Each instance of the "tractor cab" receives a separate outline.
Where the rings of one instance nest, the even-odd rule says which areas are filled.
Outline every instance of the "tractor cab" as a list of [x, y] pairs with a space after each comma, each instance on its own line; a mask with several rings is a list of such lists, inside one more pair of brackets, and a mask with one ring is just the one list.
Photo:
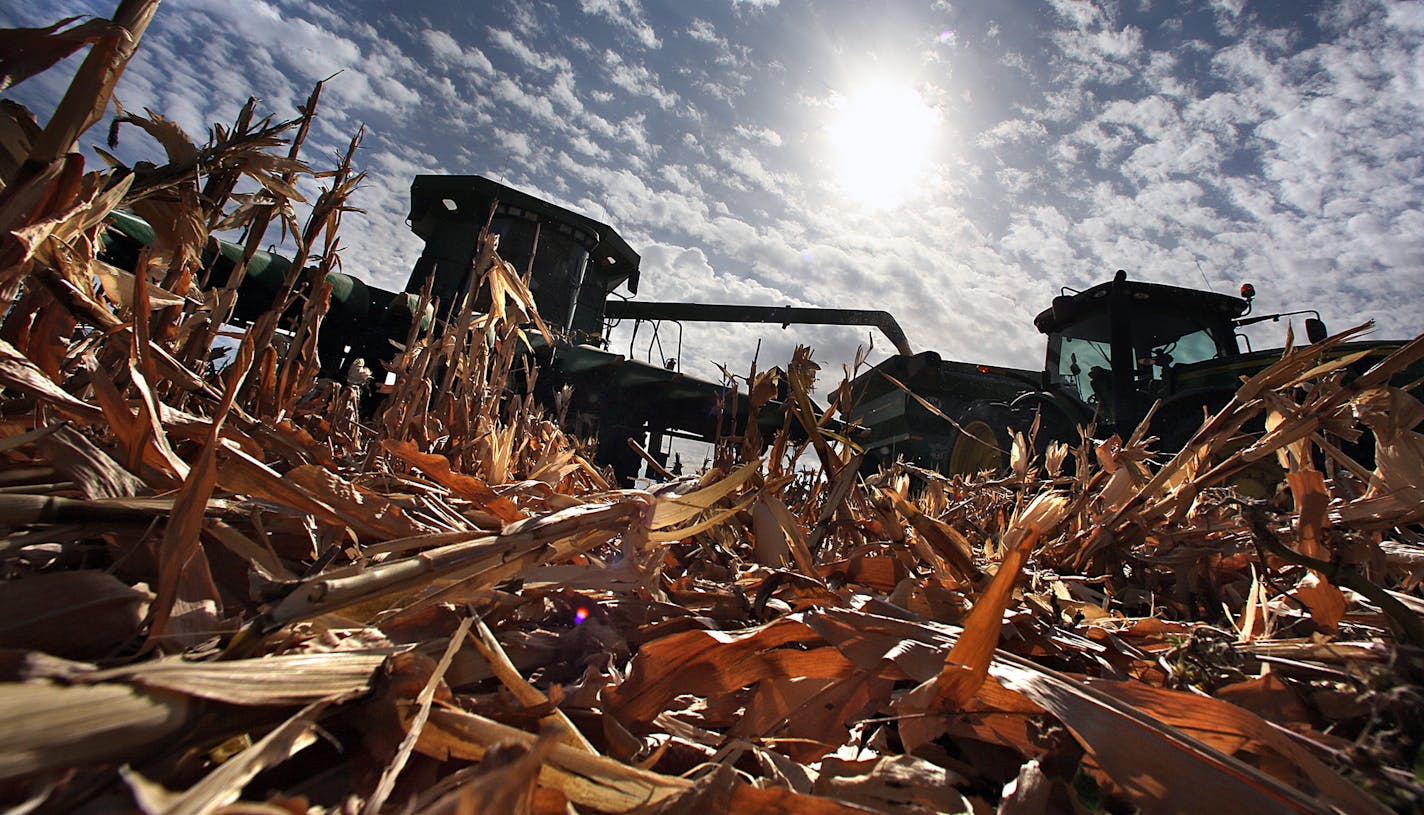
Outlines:
[[1184, 367], [1240, 355], [1235, 331], [1237, 318], [1249, 311], [1249, 299], [1159, 284], [1132, 281], [1120, 270], [1112, 281], [1078, 292], [1065, 289], [1049, 308], [1035, 317], [1035, 326], [1048, 337], [1044, 387], [1081, 404], [1089, 415], [1096, 413], [1100, 422], [1129, 431], [1141, 420], [1154, 401], [1178, 392], [1177, 375]]

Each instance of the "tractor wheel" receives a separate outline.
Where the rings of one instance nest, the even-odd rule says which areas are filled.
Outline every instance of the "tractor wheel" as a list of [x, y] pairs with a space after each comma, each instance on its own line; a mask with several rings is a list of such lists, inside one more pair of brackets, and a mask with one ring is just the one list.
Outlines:
[[[1149, 433], [1158, 437], [1157, 447], [1164, 461], [1171, 456], [1178, 454], [1201, 426], [1205, 417], [1230, 400], [1231, 394], [1224, 391], [1193, 394], [1164, 404], [1153, 418]], [[1286, 474], [1273, 454], [1254, 461], [1251, 465], [1227, 478], [1222, 485], [1231, 487], [1242, 496], [1258, 499], [1269, 499], [1274, 497]], [[1250, 443], [1243, 437], [1219, 452], [1214, 462], [1220, 461]], [[1252, 435], [1264, 433], [1264, 420], [1259, 417], [1247, 423], [1243, 430]]]
[[1012, 442], [1008, 432], [1011, 420], [1008, 410], [1002, 406], [986, 402], [979, 402], [971, 405], [958, 418], [960, 429], [955, 435], [951, 446], [947, 468], [948, 474], [970, 476], [986, 470], [996, 473], [1008, 466]]
[[1234, 392], [1220, 391], [1207, 391], [1179, 395], [1165, 401], [1154, 415], [1149, 430], [1149, 434], [1159, 438], [1155, 448], [1164, 455], [1172, 455], [1181, 450], [1201, 426], [1206, 417], [1228, 402]]

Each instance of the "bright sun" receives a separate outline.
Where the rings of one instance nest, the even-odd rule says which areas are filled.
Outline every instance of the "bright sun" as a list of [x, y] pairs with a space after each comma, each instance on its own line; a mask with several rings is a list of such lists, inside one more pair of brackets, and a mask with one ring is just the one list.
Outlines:
[[931, 159], [931, 150], [939, 118], [937, 112], [926, 104], [911, 86], [887, 82], [866, 85], [839, 100], [830, 129], [831, 141], [835, 152], [838, 178], [846, 193], [872, 208], [887, 208], [900, 204], [923, 178]]

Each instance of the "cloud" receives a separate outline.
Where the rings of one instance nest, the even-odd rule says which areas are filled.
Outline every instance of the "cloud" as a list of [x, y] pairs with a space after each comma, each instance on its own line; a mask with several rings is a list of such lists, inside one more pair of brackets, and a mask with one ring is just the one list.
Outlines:
[[584, 116], [585, 108], [576, 91], [574, 74], [567, 69], [558, 73], [550, 85], [549, 90], [549, 97], [572, 116]]
[[1214, 10], [1224, 15], [1234, 18], [1240, 17], [1245, 6], [1245, 0], [1211, 0], [1210, 4]]
[[1084, 29], [1101, 26], [1106, 23], [1106, 18], [1102, 9], [1091, 0], [1051, 0], [1048, 4], [1057, 15], [1075, 29]]
[[651, 158], [657, 154], [660, 148], [651, 141], [646, 125], [646, 118], [644, 114], [639, 113], [628, 116], [617, 123], [616, 128], [617, 139], [623, 144], [633, 149], [629, 157], [637, 159], [640, 167], [644, 160]]
[[572, 137], [568, 142], [568, 146], [575, 151], [589, 157], [597, 159], [606, 159], [609, 155], [608, 151], [584, 135], [579, 134]]
[[495, 137], [499, 144], [513, 156], [521, 158], [529, 158], [534, 154], [528, 134], [496, 128], [494, 132]]
[[585, 14], [600, 16], [632, 36], [646, 48], [653, 49], [660, 47], [661, 43], [653, 29], [645, 19], [639, 0], [579, 0], [580, 7]]
[[734, 132], [745, 139], [762, 143], [774, 147], [780, 147], [784, 143], [781, 135], [773, 129], [766, 127], [751, 126], [738, 124], [734, 128]]
[[494, 97], [508, 103], [516, 110], [528, 115], [536, 124], [558, 128], [564, 122], [557, 114], [551, 101], [547, 98], [529, 90], [508, 76], [502, 76], [491, 84], [490, 91]]
[[992, 148], [1016, 142], [1041, 139], [1047, 135], [1047, 130], [1041, 122], [1025, 119], [1012, 119], [1003, 121], [984, 131], [980, 132], [976, 138], [976, 144], [981, 147]]
[[481, 50], [474, 46], [465, 46], [459, 43], [445, 31], [433, 29], [424, 29], [420, 36], [437, 60], [445, 64], [459, 65], [471, 69], [479, 74], [487, 76], [494, 74], [493, 65]]
[[571, 62], [565, 57], [548, 55], [537, 52], [528, 46], [510, 31], [491, 27], [488, 32], [492, 44], [512, 55], [523, 65], [544, 72], [560, 71], [566, 73], [571, 70]]
[[718, 158], [740, 178], [750, 182], [766, 192], [777, 192], [783, 186], [775, 174], [768, 170], [759, 158], [745, 148], [734, 149], [722, 148], [717, 151]]
[[637, 97], [651, 98], [662, 110], [671, 110], [679, 104], [680, 96], [674, 91], [665, 89], [658, 78], [645, 65], [626, 62], [618, 52], [609, 49], [604, 52], [603, 61], [609, 80], [618, 87]]
[[718, 46], [721, 50], [727, 50], [730, 46], [729, 41], [716, 33], [716, 28], [712, 23], [700, 18], [694, 18], [687, 31], [689, 37], [695, 40]]

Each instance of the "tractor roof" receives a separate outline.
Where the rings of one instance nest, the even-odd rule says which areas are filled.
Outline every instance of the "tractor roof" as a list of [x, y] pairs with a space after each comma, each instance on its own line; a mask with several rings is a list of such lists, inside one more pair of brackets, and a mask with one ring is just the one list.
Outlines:
[[1245, 313], [1249, 307], [1248, 301], [1239, 297], [1168, 285], [1127, 280], [1125, 273], [1120, 272], [1114, 280], [1094, 286], [1084, 291], [1055, 298], [1053, 306], [1039, 313], [1034, 320], [1035, 327], [1043, 334], [1059, 332], [1093, 314], [1106, 309], [1110, 293], [1123, 293], [1146, 312], [1175, 313], [1182, 315], [1209, 315], [1223, 319], [1232, 319]]

